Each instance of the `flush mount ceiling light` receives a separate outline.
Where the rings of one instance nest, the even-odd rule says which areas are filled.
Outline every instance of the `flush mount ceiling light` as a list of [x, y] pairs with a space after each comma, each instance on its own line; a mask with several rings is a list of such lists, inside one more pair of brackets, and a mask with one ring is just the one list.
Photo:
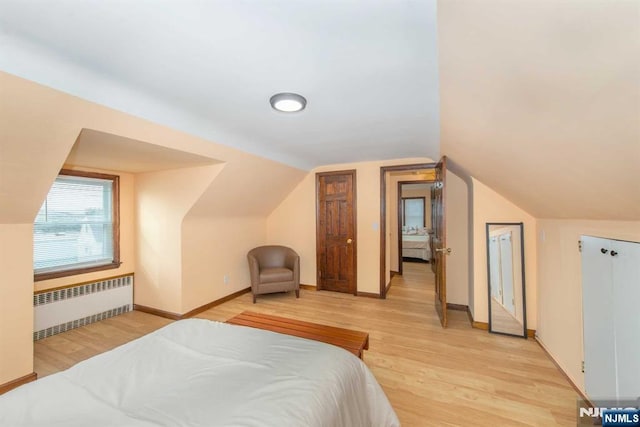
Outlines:
[[291, 93], [279, 93], [274, 95], [270, 99], [270, 103], [273, 108], [278, 111], [285, 112], [297, 112], [303, 110], [305, 107], [307, 102], [305, 98], [299, 94]]

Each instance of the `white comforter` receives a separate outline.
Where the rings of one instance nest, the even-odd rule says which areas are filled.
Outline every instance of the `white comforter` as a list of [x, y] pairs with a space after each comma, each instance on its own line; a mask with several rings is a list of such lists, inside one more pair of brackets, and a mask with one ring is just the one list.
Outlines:
[[399, 422], [383, 391], [364, 363], [343, 349], [317, 342], [255, 329], [199, 319], [190, 319], [173, 323], [157, 331], [115, 349], [82, 362], [67, 370], [41, 379], [18, 388], [0, 397], [0, 426], [92, 427], [113, 426], [346, 426], [399, 426]]
[[406, 235], [402, 234], [402, 249], [421, 249], [429, 247], [429, 235]]

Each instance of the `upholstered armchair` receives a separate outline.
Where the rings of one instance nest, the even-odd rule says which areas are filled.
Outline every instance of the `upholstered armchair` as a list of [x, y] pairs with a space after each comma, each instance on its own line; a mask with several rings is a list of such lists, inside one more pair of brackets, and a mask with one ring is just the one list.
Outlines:
[[251, 288], [253, 296], [253, 303], [256, 303], [256, 296], [262, 294], [278, 292], [284, 292], [294, 290], [297, 298], [299, 298], [299, 287], [300, 277], [299, 256], [293, 249], [283, 246], [269, 245], [271, 246], [263, 246], [252, 249], [247, 256], [249, 265], [251, 281]]

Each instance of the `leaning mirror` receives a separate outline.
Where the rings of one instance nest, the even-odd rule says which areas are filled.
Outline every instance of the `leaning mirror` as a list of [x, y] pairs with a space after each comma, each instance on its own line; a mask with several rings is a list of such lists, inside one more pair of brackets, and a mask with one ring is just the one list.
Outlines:
[[527, 338], [526, 317], [524, 254], [523, 223], [486, 223], [487, 245], [488, 295], [489, 330], [490, 332]]

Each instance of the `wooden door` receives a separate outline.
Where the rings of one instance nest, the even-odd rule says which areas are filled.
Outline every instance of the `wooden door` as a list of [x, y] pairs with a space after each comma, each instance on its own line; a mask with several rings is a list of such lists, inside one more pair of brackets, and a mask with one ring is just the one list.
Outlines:
[[357, 294], [357, 285], [356, 256], [357, 252], [356, 239], [356, 211], [355, 207], [356, 197], [356, 170], [316, 174], [317, 207], [317, 289]]
[[446, 157], [444, 157], [436, 164], [435, 171], [435, 183], [431, 192], [432, 212], [432, 225], [434, 232], [432, 236], [433, 242], [433, 248], [435, 280], [435, 307], [443, 327], [447, 326], [446, 280], [446, 257], [451, 250], [446, 247], [445, 218], [445, 195], [446, 173]]

